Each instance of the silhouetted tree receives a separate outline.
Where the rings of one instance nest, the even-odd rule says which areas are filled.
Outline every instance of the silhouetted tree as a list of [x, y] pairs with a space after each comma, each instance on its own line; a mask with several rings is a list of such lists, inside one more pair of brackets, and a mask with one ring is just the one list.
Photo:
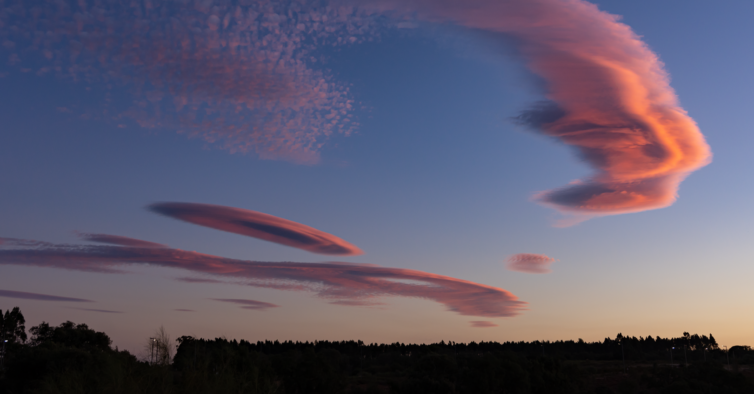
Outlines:
[[70, 321], [67, 321], [56, 327], [50, 326], [47, 322], [43, 322], [39, 325], [31, 328], [30, 333], [32, 334], [31, 345], [36, 346], [46, 343], [50, 343], [63, 346], [77, 348], [94, 348], [102, 350], [110, 350], [111, 340], [104, 332], [98, 332], [91, 329], [85, 324], [76, 324]]
[[2, 343], [6, 340], [10, 343], [24, 343], [27, 338], [25, 327], [25, 319], [19, 308], [20, 307], [15, 307], [11, 310], [6, 310], [4, 315], [0, 309], [0, 343]]

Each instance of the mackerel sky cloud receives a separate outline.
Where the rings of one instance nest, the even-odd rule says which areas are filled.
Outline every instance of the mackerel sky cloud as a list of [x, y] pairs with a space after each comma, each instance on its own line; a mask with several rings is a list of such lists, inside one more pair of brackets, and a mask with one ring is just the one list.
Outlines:
[[526, 303], [518, 300], [516, 296], [503, 289], [441, 275], [407, 269], [381, 267], [363, 264], [331, 263], [261, 262], [232, 259], [170, 248], [139, 248], [120, 246], [29, 243], [33, 247], [24, 247], [11, 243], [9, 248], [4, 245], [0, 250], [0, 265], [18, 265], [56, 268], [107, 273], [120, 273], [123, 266], [133, 264], [142, 264], [187, 270], [195, 273], [216, 276], [251, 286], [293, 291], [308, 291], [334, 304], [374, 306], [379, 298], [389, 296], [423, 298], [443, 304], [449, 310], [462, 315], [486, 317], [509, 317], [518, 315], [525, 309]]
[[104, 84], [111, 90], [121, 88], [129, 92], [133, 105], [116, 112], [103, 113], [103, 117], [122, 124], [129, 120], [143, 127], [172, 129], [233, 152], [251, 152], [264, 159], [282, 159], [311, 165], [319, 160], [319, 147], [332, 134], [350, 134], [353, 127], [352, 114], [353, 103], [346, 88], [320, 70], [311, 67], [317, 45], [343, 45], [355, 42], [369, 29], [366, 20], [357, 16], [354, 7], [326, 7], [315, 1], [238, 2], [229, 0], [187, 2], [175, 0], [152, 2], [109, 1], [90, 3], [83, 1], [41, 1], [9, 0], [0, 11], [2, 50], [11, 63], [23, 70]]
[[259, 212], [230, 207], [206, 204], [169, 202], [152, 204], [148, 208], [152, 211], [173, 218], [191, 223], [224, 231], [248, 236], [320, 254], [346, 256], [364, 254], [359, 248], [335, 236], [302, 224]]

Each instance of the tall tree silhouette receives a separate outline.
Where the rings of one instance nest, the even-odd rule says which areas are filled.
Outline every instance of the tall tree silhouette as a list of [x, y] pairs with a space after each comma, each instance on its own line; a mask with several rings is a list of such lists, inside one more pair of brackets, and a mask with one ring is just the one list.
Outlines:
[[0, 309], [0, 341], [7, 341], [10, 343], [24, 343], [27, 338], [25, 327], [25, 319], [19, 308], [20, 307], [15, 307], [11, 310], [6, 310], [4, 315]]

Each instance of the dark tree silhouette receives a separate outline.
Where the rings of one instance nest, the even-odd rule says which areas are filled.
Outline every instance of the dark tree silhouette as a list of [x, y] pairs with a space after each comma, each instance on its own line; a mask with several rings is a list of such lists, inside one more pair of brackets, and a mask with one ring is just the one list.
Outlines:
[[6, 340], [10, 343], [24, 343], [27, 338], [25, 327], [25, 319], [19, 308], [20, 307], [15, 307], [11, 310], [6, 310], [4, 315], [0, 309], [0, 343], [2, 343]]

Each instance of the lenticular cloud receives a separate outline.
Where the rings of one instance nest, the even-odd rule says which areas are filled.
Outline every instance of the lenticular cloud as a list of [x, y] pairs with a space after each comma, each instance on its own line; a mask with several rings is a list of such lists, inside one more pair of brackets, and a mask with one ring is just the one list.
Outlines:
[[165, 248], [165, 245], [137, 239], [122, 236], [118, 236], [106, 234], [78, 233], [79, 237], [87, 241], [114, 245], [149, 248]]
[[602, 12], [594, 5], [582, 0], [363, 0], [362, 4], [378, 12], [411, 15], [427, 21], [456, 24], [473, 29], [515, 36], [520, 51], [532, 70], [547, 82], [549, 103], [522, 114], [518, 120], [577, 149], [581, 157], [595, 169], [594, 175], [558, 189], [539, 193], [536, 200], [564, 212], [585, 215], [617, 214], [665, 207], [674, 203], [679, 184], [689, 173], [707, 164], [711, 156], [710, 150], [696, 124], [680, 106], [661, 62], [628, 26], [618, 22], [618, 17]]
[[420, 298], [434, 301], [444, 305], [449, 310], [463, 315], [485, 317], [506, 317], [518, 315], [525, 307], [526, 303], [518, 300], [516, 296], [503, 289], [450, 277], [414, 270], [358, 264], [328, 263], [266, 262], [238, 260], [176, 249], [164, 248], [94, 245], [55, 244], [40, 242], [5, 239], [0, 249], [0, 265], [18, 265], [46, 267], [108, 273], [121, 273], [120, 266], [139, 264], [179, 269], [247, 285], [282, 290], [311, 292], [335, 305], [366, 306], [381, 305], [378, 301], [381, 297], [391, 296]]
[[556, 261], [555, 259], [542, 254], [521, 253], [512, 255], [507, 258], [507, 268], [512, 271], [527, 273], [538, 274], [550, 273], [551, 271], [549, 267], [552, 263]]
[[153, 204], [148, 207], [152, 211], [170, 217], [191, 223], [224, 231], [248, 236], [297, 248], [320, 254], [335, 255], [359, 255], [363, 253], [359, 248], [333, 235], [302, 224], [259, 212], [230, 207], [206, 204], [190, 203], [167, 202]]

